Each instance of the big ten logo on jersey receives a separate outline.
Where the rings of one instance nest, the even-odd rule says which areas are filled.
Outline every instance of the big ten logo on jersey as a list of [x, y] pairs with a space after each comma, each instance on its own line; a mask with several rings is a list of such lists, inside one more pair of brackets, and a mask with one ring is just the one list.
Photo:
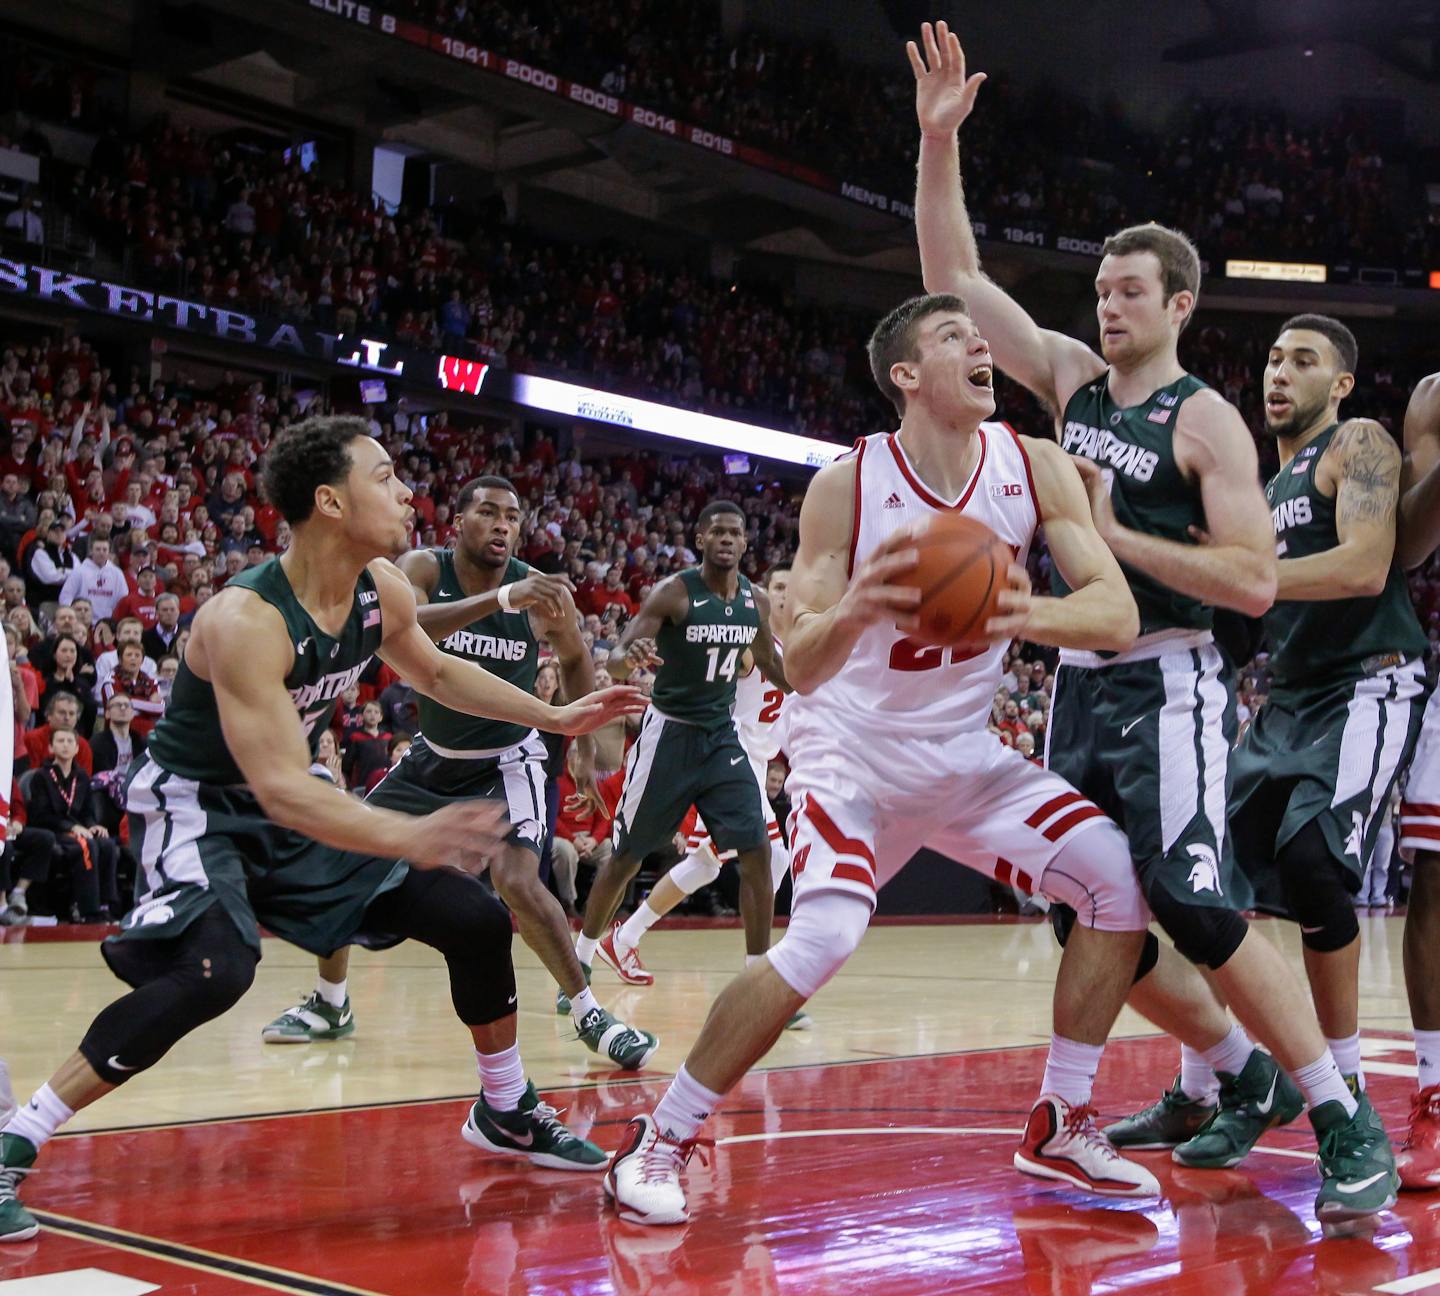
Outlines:
[[990, 489], [991, 496], [997, 498], [1009, 498], [1022, 497], [1024, 493], [1022, 485], [1017, 482], [994, 483]]
[[1062, 435], [1062, 446], [1068, 453], [1089, 459], [1103, 466], [1108, 465], [1115, 471], [1142, 483], [1150, 481], [1159, 462], [1159, 453], [1118, 438], [1107, 429], [1098, 429], [1076, 420], [1069, 420], [1065, 425]]

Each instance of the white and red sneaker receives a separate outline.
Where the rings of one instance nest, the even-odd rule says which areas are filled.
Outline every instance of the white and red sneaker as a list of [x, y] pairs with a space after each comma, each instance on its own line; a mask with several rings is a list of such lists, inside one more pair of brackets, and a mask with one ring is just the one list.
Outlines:
[[645, 968], [635, 947], [622, 945], [619, 940], [620, 925], [617, 921], [598, 944], [597, 949], [604, 961], [612, 967], [623, 982], [633, 985], [650, 985], [654, 983], [654, 975]]
[[1406, 1139], [1396, 1151], [1395, 1161], [1402, 1189], [1422, 1191], [1440, 1189], [1440, 1084], [1424, 1089], [1413, 1095], [1409, 1129]]
[[1155, 1176], [1138, 1163], [1124, 1159], [1094, 1123], [1095, 1110], [1088, 1105], [1073, 1107], [1055, 1094], [1042, 1094], [1030, 1113], [1020, 1148], [1014, 1154], [1015, 1169], [1029, 1175], [1070, 1184], [1085, 1191], [1108, 1196], [1160, 1196], [1161, 1188]]
[[673, 1225], [688, 1222], [688, 1206], [680, 1178], [681, 1171], [697, 1148], [713, 1146], [713, 1140], [701, 1139], [674, 1140], [661, 1134], [652, 1117], [642, 1115], [631, 1119], [603, 1180], [604, 1189], [613, 1201], [620, 1218], [629, 1222], [650, 1225]]

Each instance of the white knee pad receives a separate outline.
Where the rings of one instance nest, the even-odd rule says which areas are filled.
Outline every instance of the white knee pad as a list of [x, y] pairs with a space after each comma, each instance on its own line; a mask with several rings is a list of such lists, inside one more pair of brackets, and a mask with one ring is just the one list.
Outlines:
[[689, 854], [670, 870], [669, 877], [686, 895], [691, 895], [703, 887], [714, 882], [721, 871], [721, 863], [707, 846], [702, 846]]
[[797, 902], [784, 937], [767, 955], [772, 967], [797, 992], [809, 999], [832, 978], [858, 946], [869, 923], [872, 911], [869, 902], [859, 896], [843, 891], [821, 891], [802, 896]]
[[1151, 916], [1138, 882], [1127, 838], [1117, 826], [1105, 821], [1078, 834], [1065, 844], [1042, 873], [1038, 890], [1049, 899], [1072, 907], [1082, 925], [1105, 931], [1135, 931], [1147, 929]]

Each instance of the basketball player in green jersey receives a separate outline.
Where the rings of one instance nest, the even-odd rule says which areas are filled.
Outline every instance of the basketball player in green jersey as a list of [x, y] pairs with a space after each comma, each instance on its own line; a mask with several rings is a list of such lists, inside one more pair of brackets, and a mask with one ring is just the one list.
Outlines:
[[[459, 712], [422, 695], [418, 703], [420, 731], [408, 751], [366, 799], [371, 803], [419, 815], [456, 799], [498, 800], [506, 805], [510, 829], [502, 846], [491, 858], [489, 873], [496, 890], [516, 918], [521, 937], [540, 958], [570, 1000], [579, 1038], [623, 1069], [641, 1068], [659, 1046], [656, 1037], [621, 1023], [596, 1002], [577, 961], [563, 909], [539, 877], [538, 863], [545, 836], [545, 746], [533, 729]], [[414, 588], [419, 626], [447, 653], [472, 661], [527, 693], [534, 691], [541, 637], [554, 649], [566, 697], [581, 698], [595, 692], [594, 665], [581, 637], [572, 596], [565, 581], [536, 572], [512, 556], [524, 516], [518, 493], [508, 479], [490, 476], [466, 482], [456, 498], [457, 548], [407, 551], [396, 563]], [[321, 962], [317, 987], [311, 995], [264, 1028], [261, 1037], [272, 1044], [339, 1039], [354, 1032], [354, 1020], [346, 992], [348, 948]], [[579, 790], [594, 794], [595, 746], [590, 734], [576, 738]]]
[[[1298, 920], [1311, 990], [1329, 1047], [1376, 1130], [1380, 1125], [1363, 1094], [1358, 1017], [1360, 932], [1353, 905], [1396, 779], [1412, 757], [1429, 691], [1422, 657], [1426, 644], [1395, 556], [1402, 455], [1389, 434], [1370, 419], [1340, 420], [1339, 407], [1353, 387], [1359, 352], [1351, 330], [1329, 316], [1299, 315], [1284, 323], [1270, 350], [1264, 377], [1266, 428], [1280, 444], [1280, 468], [1266, 487], [1277, 542], [1279, 597], [1263, 620], [1270, 645], [1271, 692], [1231, 757], [1228, 821], [1237, 860], [1256, 886], [1257, 906]], [[1301, 1096], [1282, 1079], [1270, 1107], [1230, 1099], [1246, 1086], [1244, 1075], [1221, 1077], [1221, 1109], [1199, 1133], [1174, 1149], [1174, 1160], [1191, 1167], [1225, 1167], [1239, 1162], [1272, 1123], [1299, 1114]], [[1166, 985], [1188, 979], [1189, 993], [1173, 995], [1166, 1017], [1188, 1018], [1192, 1038], [1226, 1029], [1224, 1013], [1199, 975], [1169, 950], [1162, 950], [1160, 976]], [[1122, 1144], [1155, 1143], [1185, 1102], [1178, 1085], [1155, 1106], [1114, 1128]], [[1392, 1167], [1375, 1159], [1374, 1199], [1393, 1198], [1397, 1184]]]
[[[1041, 327], [983, 272], [961, 185], [956, 135], [973, 108], [984, 75], [968, 76], [959, 40], [942, 22], [909, 46], [921, 135], [915, 210], [926, 291], [962, 294], [1000, 369], [1026, 386], [1054, 415], [1060, 440], [1086, 479], [1097, 527], [1123, 566], [1141, 612], [1141, 637], [1122, 655], [1062, 653], [1047, 739], [1048, 765], [1108, 812], [1125, 829], [1150, 911], [1183, 956], [1205, 967], [1243, 1026], [1255, 1032], [1276, 1061], [1257, 1049], [1240, 1025], [1203, 1044], [1202, 1058], [1216, 1072], [1244, 1079], [1226, 1097], [1269, 1107], [1281, 1064], [1302, 1088], [1322, 1145], [1322, 1191], [1316, 1207], [1339, 1214], [1373, 1210], [1381, 1180], [1355, 1168], [1390, 1156], [1388, 1144], [1344, 1082], [1306, 995], [1277, 949], [1247, 925], [1240, 912], [1252, 900], [1244, 876], [1235, 871], [1225, 835], [1226, 767], [1235, 725], [1231, 679], [1211, 630], [1216, 605], [1257, 617], [1274, 602], [1277, 562], [1252, 439], [1237, 410], [1179, 366], [1177, 341], [1195, 306], [1201, 276], [1198, 254], [1185, 236], [1158, 226], [1138, 226], [1107, 239], [1095, 282], [1103, 358], [1078, 340]], [[1158, 941], [1150, 936], [1129, 1002], [1169, 1030]], [[1195, 1128], [1214, 1114], [1197, 1110]]]
[[362, 418], [315, 418], [288, 429], [269, 447], [264, 472], [265, 493], [294, 531], [290, 550], [238, 576], [200, 611], [167, 710], [127, 781], [133, 840], [143, 868], [136, 906], [101, 949], [109, 966], [134, 989], [101, 1011], [70, 1058], [0, 1130], [0, 1241], [21, 1241], [39, 1229], [15, 1194], [43, 1146], [73, 1114], [159, 1061], [181, 1038], [234, 1005], [250, 985], [261, 954], [260, 927], [320, 955], [367, 936], [389, 943], [409, 936], [440, 949], [448, 964], [453, 1005], [473, 1036], [483, 1086], [464, 1127], [467, 1139], [553, 1168], [603, 1171], [605, 1153], [569, 1132], [527, 1082], [515, 1043], [516, 997], [509, 916], [477, 879], [445, 864], [478, 866], [504, 833], [503, 805], [470, 800], [418, 817], [360, 803], [308, 771], [338, 698], [378, 653], [424, 694], [454, 709], [526, 726], [579, 734], [641, 706], [638, 690], [614, 688], [561, 708], [551, 707], [471, 663], [440, 652], [419, 627], [411, 585], [386, 558], [405, 549], [409, 493]]
[[[1400, 847], [1414, 862], [1403, 937], [1405, 977], [1416, 1047], [1418, 1086], [1413, 1098], [1410, 1131], [1397, 1158], [1404, 1188], [1423, 1190], [1440, 1189], [1440, 694], [1436, 694], [1431, 701], [1401, 805]], [[1411, 396], [1404, 422], [1405, 457], [1398, 554], [1404, 567], [1411, 570], [1426, 562], [1440, 545], [1440, 376], [1440, 372], [1422, 379]]]
[[623, 794], [615, 816], [611, 858], [599, 869], [587, 900], [576, 956], [588, 969], [628, 885], [646, 856], [670, 841], [692, 803], [697, 807], [719, 851], [737, 851], [748, 960], [768, 951], [773, 907], [767, 833], [759, 788], [731, 718], [741, 658], [748, 647], [768, 681], [789, 693], [770, 623], [768, 596], [737, 570], [746, 546], [746, 519], [738, 504], [715, 500], [702, 508], [696, 529], [701, 565], [675, 573], [654, 588], [612, 651], [608, 669], [618, 680], [649, 668], [656, 670], [650, 705], [627, 759]]

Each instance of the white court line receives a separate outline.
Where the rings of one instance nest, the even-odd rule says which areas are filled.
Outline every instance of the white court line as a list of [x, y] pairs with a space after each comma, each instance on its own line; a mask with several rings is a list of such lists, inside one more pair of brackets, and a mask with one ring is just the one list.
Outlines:
[[82, 1292], [87, 1296], [140, 1296], [160, 1290], [159, 1285], [120, 1275], [96, 1268], [87, 1268], [62, 1271], [12, 1280], [0, 1280], [0, 1296], [74, 1296]]
[[1372, 1291], [1400, 1296], [1405, 1293], [1415, 1292], [1440, 1284], [1440, 1269], [1431, 1269], [1376, 1286]]
[[1024, 1128], [938, 1127], [874, 1127], [776, 1131], [723, 1137], [716, 1140], [717, 1146], [723, 1146], [775, 1140], [846, 1136], [878, 1136], [912, 1134], [953, 1135], [994, 1135], [1023, 1136]]

